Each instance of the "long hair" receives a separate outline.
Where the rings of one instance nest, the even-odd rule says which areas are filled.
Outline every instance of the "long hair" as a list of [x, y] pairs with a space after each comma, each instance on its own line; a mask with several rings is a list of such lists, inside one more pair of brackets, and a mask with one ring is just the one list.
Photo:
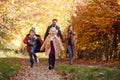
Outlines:
[[74, 32], [74, 27], [75, 26], [71, 25], [69, 25], [68, 29], [68, 33], [70, 31], [70, 27], [72, 26]]

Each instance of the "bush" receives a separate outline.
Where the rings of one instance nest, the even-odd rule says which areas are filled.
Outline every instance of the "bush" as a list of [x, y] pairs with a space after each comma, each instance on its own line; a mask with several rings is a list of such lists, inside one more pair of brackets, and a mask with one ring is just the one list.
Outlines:
[[20, 67], [20, 62], [17, 60], [10, 59], [6, 58], [2, 59], [0, 59], [0, 65], [1, 63], [0, 70], [0, 80], [9, 80], [11, 76], [13, 76], [19, 71]]

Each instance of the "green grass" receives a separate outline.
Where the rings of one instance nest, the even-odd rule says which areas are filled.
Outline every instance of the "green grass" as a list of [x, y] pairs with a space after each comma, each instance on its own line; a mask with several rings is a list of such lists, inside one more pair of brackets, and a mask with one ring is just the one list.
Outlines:
[[19, 71], [20, 67], [20, 61], [16, 58], [11, 59], [9, 58], [1, 58], [0, 61], [0, 80], [9, 80], [10, 77], [13, 76]]
[[10, 57], [8, 58], [16, 57], [20, 58], [22, 55], [23, 54], [19, 53], [18, 54], [14, 52], [16, 51], [5, 50], [7, 51], [3, 50], [0, 50], [0, 58], [3, 58], [8, 57], [6, 58]]
[[73, 75], [78, 79], [76, 80], [120, 80], [120, 71], [115, 71], [104, 69], [96, 68], [92, 68], [84, 66], [72, 65], [58, 65], [56, 69], [57, 71], [64, 72], [62, 71], [69, 73]]

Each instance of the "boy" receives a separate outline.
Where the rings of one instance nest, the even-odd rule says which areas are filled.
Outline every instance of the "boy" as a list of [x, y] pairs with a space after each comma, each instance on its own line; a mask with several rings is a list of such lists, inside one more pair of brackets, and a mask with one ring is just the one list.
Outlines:
[[[42, 41], [40, 37], [36, 35], [35, 30], [33, 28], [29, 31], [29, 35], [28, 33], [23, 42], [26, 44], [27, 44], [27, 50], [29, 54], [30, 58], [31, 66], [32, 68], [34, 63], [33, 56], [34, 58], [36, 63], [39, 62], [39, 59], [38, 59], [36, 54], [34, 53], [38, 52], [38, 46], [40, 48], [42, 44]], [[38, 43], [39, 43], [39, 44], [38, 45]]]

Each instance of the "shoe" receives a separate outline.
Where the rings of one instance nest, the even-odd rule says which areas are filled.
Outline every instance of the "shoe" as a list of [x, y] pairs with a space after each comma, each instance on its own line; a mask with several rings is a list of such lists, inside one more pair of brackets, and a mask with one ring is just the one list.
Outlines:
[[51, 65], [49, 65], [49, 70], [53, 69], [53, 66]]
[[53, 66], [51, 69], [55, 69]]
[[72, 65], [73, 63], [73, 61], [71, 59], [69, 62], [69, 65]]
[[33, 68], [34, 63], [31, 63], [31, 68]]
[[69, 65], [72, 65], [74, 63], [70, 62]]
[[49, 67], [49, 71], [50, 70], [53, 68]]
[[38, 57], [35, 61], [37, 64], [39, 61]]
[[50, 65], [49, 68], [49, 70], [55, 69], [54, 66]]
[[69, 65], [72, 65], [70, 62]]

